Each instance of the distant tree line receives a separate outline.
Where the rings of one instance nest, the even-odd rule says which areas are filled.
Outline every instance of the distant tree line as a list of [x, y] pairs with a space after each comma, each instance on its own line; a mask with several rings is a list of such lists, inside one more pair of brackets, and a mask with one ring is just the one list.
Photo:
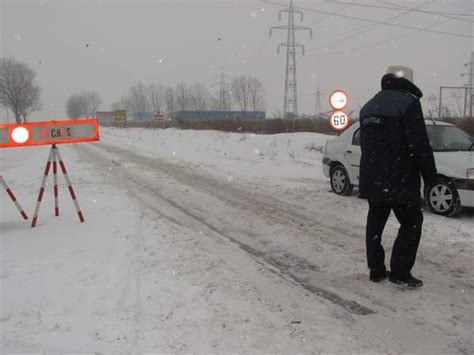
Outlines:
[[[171, 117], [178, 111], [195, 111], [218, 110], [230, 111], [234, 108], [243, 111], [260, 111], [265, 109], [265, 93], [263, 83], [257, 77], [242, 75], [232, 79], [230, 86], [227, 86], [223, 94], [226, 95], [226, 100], [220, 100], [220, 93], [213, 94], [207, 86], [198, 82], [190, 83], [181, 82], [172, 87], [170, 86], [166, 87], [159, 83], [151, 83], [147, 85], [139, 82], [131, 86], [123, 97], [112, 105], [112, 110], [124, 109], [139, 119], [143, 119], [147, 112], [165, 112]], [[224, 107], [221, 106], [224, 101]]]
[[96, 113], [99, 107], [102, 102], [100, 95], [93, 91], [82, 91], [74, 94], [69, 97], [66, 104], [66, 111], [69, 118], [94, 117], [96, 116]]
[[41, 94], [41, 88], [36, 83], [36, 72], [25, 63], [19, 61], [13, 58], [0, 58], [0, 105], [6, 109], [11, 110], [15, 117], [17, 123], [27, 122], [28, 116], [33, 112], [41, 109], [42, 105], [40, 96]]

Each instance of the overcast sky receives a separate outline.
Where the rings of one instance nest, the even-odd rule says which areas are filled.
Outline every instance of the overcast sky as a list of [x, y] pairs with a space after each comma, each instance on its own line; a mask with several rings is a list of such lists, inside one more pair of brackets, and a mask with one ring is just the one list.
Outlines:
[[[155, 82], [173, 86], [181, 80], [190, 83], [196, 81], [211, 86], [223, 65], [228, 76], [247, 74], [255, 75], [263, 81], [266, 89], [267, 112], [271, 115], [275, 110], [282, 110], [286, 55], [276, 55], [276, 45], [286, 40], [286, 31], [275, 31], [271, 39], [268, 35], [268, 27], [286, 24], [277, 22], [280, 6], [256, 0], [217, 1], [183, 0], [118, 0], [74, 1], [30, 0], [0, 0], [0, 57], [10, 56], [26, 62], [37, 71], [39, 83], [42, 87], [43, 110], [33, 115], [35, 120], [65, 119], [65, 103], [69, 95], [80, 90], [96, 90], [104, 99], [101, 109], [106, 110], [125, 93], [129, 86], [138, 81], [146, 83]], [[352, 5], [345, 5], [343, 1], [296, 1], [294, 5], [306, 8], [302, 25], [313, 27], [314, 37], [311, 41], [307, 32], [297, 32], [297, 40], [306, 46], [306, 55], [297, 57], [299, 113], [313, 114], [315, 110], [315, 94], [318, 82], [323, 93], [322, 110], [329, 110], [326, 97], [333, 89], [346, 89], [351, 99], [349, 110], [356, 110], [379, 89], [380, 79], [388, 65], [399, 64], [411, 66], [414, 70], [416, 83], [427, 97], [438, 92], [440, 85], [458, 86], [466, 83], [467, 78], [459, 75], [468, 70], [464, 66], [474, 49], [474, 0], [378, 0], [353, 1]], [[388, 9], [380, 7], [412, 7], [425, 12]], [[411, 28], [423, 28], [452, 34], [421, 32]], [[289, 4], [287, 0], [271, 0], [276, 3]], [[388, 27], [387, 23], [410, 28]]]

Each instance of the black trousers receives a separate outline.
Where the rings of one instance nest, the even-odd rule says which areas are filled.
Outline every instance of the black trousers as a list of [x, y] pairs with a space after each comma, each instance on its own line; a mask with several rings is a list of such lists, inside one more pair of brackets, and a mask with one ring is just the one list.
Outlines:
[[381, 202], [377, 202], [369, 200], [369, 210], [367, 219], [366, 234], [366, 244], [368, 267], [373, 270], [385, 270], [385, 253], [381, 243], [383, 230], [392, 209], [400, 225], [396, 239], [393, 246], [390, 266], [391, 272], [394, 276], [403, 277], [407, 276], [414, 265], [421, 235], [423, 219], [420, 202], [416, 202], [409, 204], [398, 205]]

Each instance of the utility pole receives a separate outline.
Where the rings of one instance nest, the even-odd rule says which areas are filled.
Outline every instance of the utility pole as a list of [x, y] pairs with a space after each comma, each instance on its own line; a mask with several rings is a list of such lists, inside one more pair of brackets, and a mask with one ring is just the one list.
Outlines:
[[[474, 65], [474, 52], [471, 52], [471, 57], [469, 63], [464, 64], [464, 66], [469, 68], [467, 73], [462, 73], [461, 76], [467, 76], [468, 78], [466, 86], [466, 94], [467, 100], [465, 97], [465, 102], [468, 106], [467, 105], [469, 112], [469, 117], [472, 121], [473, 116], [473, 112], [474, 100], [473, 101], [474, 94], [473, 87]], [[466, 111], [465, 108], [464, 111]]]
[[315, 94], [316, 98], [315, 115], [316, 118], [318, 118], [320, 117], [322, 112], [321, 111], [321, 97], [322, 93], [320, 90], [319, 83], [317, 86], [317, 90]]
[[300, 21], [303, 22], [303, 12], [294, 9], [293, 0], [290, 0], [288, 9], [281, 10], [279, 14], [279, 21], [281, 21], [283, 12], [288, 14], [288, 26], [275, 26], [270, 28], [269, 34], [270, 38], [272, 35], [272, 31], [276, 29], [287, 30], [287, 42], [278, 45], [277, 52], [279, 55], [281, 47], [287, 47], [287, 52], [286, 69], [285, 80], [284, 97], [283, 112], [284, 118], [298, 119], [297, 91], [296, 48], [298, 47], [302, 49], [302, 54], [305, 54], [304, 46], [295, 42], [295, 30], [309, 30], [311, 39], [314, 33], [310, 27], [295, 26], [295, 13], [300, 15]]

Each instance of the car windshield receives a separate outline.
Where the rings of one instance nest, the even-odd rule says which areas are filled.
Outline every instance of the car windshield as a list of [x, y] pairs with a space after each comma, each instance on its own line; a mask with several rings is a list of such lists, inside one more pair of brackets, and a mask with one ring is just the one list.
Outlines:
[[470, 137], [465, 133], [461, 130], [453, 126], [437, 125], [428, 125], [427, 128], [430, 143], [434, 151], [469, 151], [471, 147], [472, 143]]

